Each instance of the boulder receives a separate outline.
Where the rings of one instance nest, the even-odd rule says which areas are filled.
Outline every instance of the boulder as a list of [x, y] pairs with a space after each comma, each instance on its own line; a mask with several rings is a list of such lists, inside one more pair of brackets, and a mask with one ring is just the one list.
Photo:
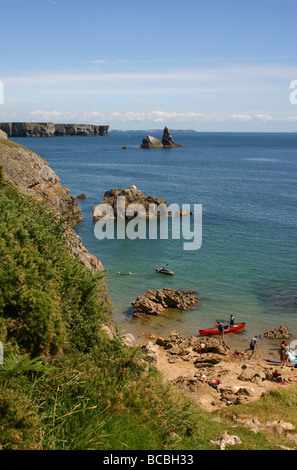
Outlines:
[[133, 306], [134, 316], [139, 317], [146, 314], [159, 315], [163, 310], [167, 308], [184, 310], [192, 308], [198, 301], [198, 297], [194, 295], [186, 294], [184, 292], [174, 289], [166, 288], [161, 289], [149, 289], [144, 295], [138, 296], [135, 300], [131, 302], [132, 306]]
[[136, 342], [135, 338], [131, 333], [127, 333], [123, 335], [122, 334], [122, 339], [124, 343], [127, 346], [131, 347], [135, 346]]
[[7, 134], [3, 131], [0, 129], [0, 138], [7, 139]]
[[141, 349], [145, 353], [145, 357], [146, 361], [150, 363], [152, 366], [156, 365], [158, 358], [158, 350], [156, 346], [150, 341], [147, 344], [143, 345]]
[[290, 333], [288, 327], [284, 325], [269, 331], [267, 331], [262, 335], [265, 337], [269, 339], [289, 339], [290, 337]]
[[226, 430], [219, 435], [216, 441], [211, 440], [210, 442], [214, 444], [219, 445], [221, 450], [225, 450], [227, 444], [228, 445], [241, 445], [242, 443], [241, 439], [238, 436], [234, 435], [229, 436]]

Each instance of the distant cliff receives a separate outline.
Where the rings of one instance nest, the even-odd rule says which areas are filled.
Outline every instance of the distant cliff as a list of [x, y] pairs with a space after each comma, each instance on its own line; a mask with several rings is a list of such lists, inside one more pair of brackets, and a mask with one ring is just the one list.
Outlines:
[[109, 126], [107, 125], [75, 124], [57, 124], [50, 122], [41, 123], [19, 122], [5, 122], [0, 124], [0, 129], [6, 133], [8, 137], [43, 137], [66, 136], [108, 136]]

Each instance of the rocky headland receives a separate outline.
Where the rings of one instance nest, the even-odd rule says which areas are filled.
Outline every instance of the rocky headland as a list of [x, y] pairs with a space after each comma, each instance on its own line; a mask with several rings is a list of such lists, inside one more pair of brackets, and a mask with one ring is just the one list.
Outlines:
[[183, 147], [180, 145], [175, 143], [169, 130], [168, 127], [165, 127], [163, 133], [162, 141], [150, 135], [147, 135], [143, 140], [141, 146], [140, 144], [140, 148], [146, 149], [157, 148], [166, 148]]
[[44, 137], [77, 136], [108, 136], [109, 126], [105, 125], [77, 124], [58, 124], [50, 122], [41, 123], [29, 122], [2, 122], [0, 125], [0, 129], [6, 133], [8, 137]]

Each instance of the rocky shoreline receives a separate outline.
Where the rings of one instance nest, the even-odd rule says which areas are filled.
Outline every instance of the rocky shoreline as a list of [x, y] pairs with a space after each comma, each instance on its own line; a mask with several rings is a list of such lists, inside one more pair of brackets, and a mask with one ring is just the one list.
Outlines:
[[[257, 352], [252, 355], [249, 351], [245, 354], [235, 355], [226, 341], [220, 338], [208, 337], [195, 337], [185, 338], [174, 330], [167, 338], [153, 336], [153, 334], [149, 335], [149, 341], [142, 346], [149, 356], [150, 361], [163, 375], [164, 379], [170, 383], [197, 403], [205, 410], [211, 412], [231, 405], [242, 404], [257, 400], [274, 388], [283, 387], [288, 387], [297, 383], [297, 369], [291, 365], [282, 367], [278, 360], [273, 363], [265, 359]], [[272, 374], [276, 370], [281, 373], [284, 383], [279, 383], [274, 380]]]

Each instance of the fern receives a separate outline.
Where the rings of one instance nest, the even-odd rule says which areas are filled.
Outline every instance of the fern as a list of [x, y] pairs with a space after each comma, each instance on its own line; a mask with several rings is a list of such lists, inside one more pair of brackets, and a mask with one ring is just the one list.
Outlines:
[[47, 374], [55, 368], [49, 365], [45, 364], [42, 358], [38, 357], [31, 359], [28, 354], [23, 356], [16, 356], [15, 354], [11, 354], [5, 358], [4, 364], [0, 365], [0, 379], [7, 380], [18, 377], [27, 375], [30, 373], [38, 373], [43, 375]]

